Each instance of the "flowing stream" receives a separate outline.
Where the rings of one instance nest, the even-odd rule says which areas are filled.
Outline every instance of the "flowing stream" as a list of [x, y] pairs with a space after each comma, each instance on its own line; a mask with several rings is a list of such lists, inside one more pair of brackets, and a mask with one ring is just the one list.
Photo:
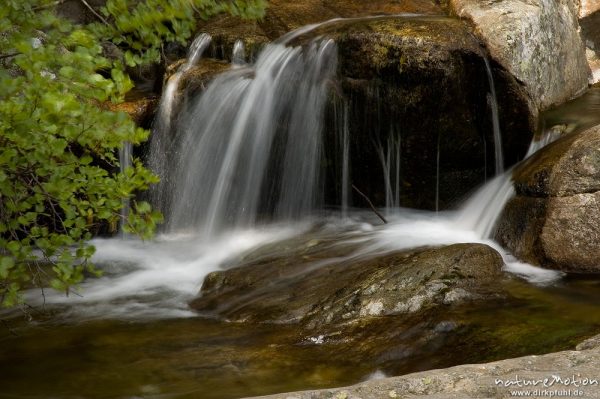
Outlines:
[[[489, 238], [506, 201], [513, 195], [510, 170], [503, 172], [501, 141], [493, 77], [486, 59], [496, 151], [496, 177], [472, 195], [458, 211], [417, 211], [400, 207], [400, 161], [402, 146], [400, 133], [378, 152], [384, 172], [388, 224], [382, 226], [371, 212], [350, 208], [348, 198], [351, 181], [347, 122], [337, 138], [341, 152], [342, 212], [321, 210], [322, 120], [327, 93], [337, 67], [337, 45], [331, 40], [315, 39], [303, 47], [288, 45], [291, 40], [317, 27], [311, 26], [291, 33], [264, 48], [254, 64], [246, 64], [242, 43], [236, 43], [231, 69], [216, 77], [200, 96], [172, 115], [181, 75], [197, 63], [211, 40], [206, 34], [196, 38], [186, 60], [165, 85], [151, 149], [152, 167], [165, 178], [152, 197], [166, 211], [167, 227], [153, 242], [143, 242], [130, 238], [93, 240], [97, 250], [94, 260], [105, 271], [103, 277], [85, 280], [78, 295], [64, 296], [54, 292], [28, 291], [28, 303], [46, 307], [54, 316], [48, 320], [34, 313], [35, 323], [24, 323], [16, 312], [0, 313], [9, 326], [1, 335], [0, 357], [11, 368], [2, 367], [0, 378], [4, 393], [19, 392], [30, 398], [40, 394], [64, 397], [116, 397], [120, 396], [232, 398], [237, 396], [349, 384], [375, 376], [399, 374], [418, 370], [550, 351], [574, 342], [600, 327], [599, 280], [564, 279], [561, 273], [537, 268], [518, 261]], [[460, 353], [445, 354], [437, 341], [417, 348], [417, 335], [436, 327], [423, 320], [411, 320], [417, 333], [408, 338], [389, 335], [366, 337], [364, 341], [398, 339], [406, 348], [402, 356], [386, 360], [366, 358], [342, 341], [326, 346], [318, 336], [297, 337], [293, 326], [242, 326], [201, 318], [186, 305], [195, 297], [207, 273], [238, 264], [253, 251], [264, 252], [275, 259], [284, 259], [293, 249], [323, 241], [322, 258], [366, 258], [404, 249], [459, 243], [486, 243], [501, 252], [508, 272], [502, 282], [515, 297], [515, 310], [498, 303], [457, 307], [441, 319], [468, 320], [482, 338]], [[590, 122], [569, 111], [546, 118], [548, 130], [532, 143], [528, 156], [557, 136], [552, 126], [563, 124], [573, 131]], [[473, 338], [469, 329], [460, 329], [443, 343], [448, 347]], [[380, 331], [394, 331], [395, 321], [385, 319]], [[342, 119], [348, 121], [348, 109], [342, 105], [338, 111]], [[577, 110], [594, 105], [594, 93], [588, 103], [579, 103]]]

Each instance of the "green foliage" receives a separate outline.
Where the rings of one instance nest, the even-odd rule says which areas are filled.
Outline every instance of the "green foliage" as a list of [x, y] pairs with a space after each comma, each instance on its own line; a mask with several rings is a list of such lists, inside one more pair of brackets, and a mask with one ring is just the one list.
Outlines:
[[[55, 14], [55, 0], [4, 0], [0, 6], [0, 303], [11, 307], [22, 301], [21, 290], [25, 286], [47, 282], [54, 288], [66, 292], [83, 279], [86, 272], [96, 273], [90, 261], [95, 249], [87, 242], [99, 227], [123, 225], [124, 230], [148, 239], [162, 217], [145, 202], [135, 202], [126, 220], [120, 220], [124, 200], [133, 200], [135, 194], [159, 180], [136, 159], [126, 171], [120, 172], [117, 151], [126, 141], [137, 145], [147, 139], [149, 132], [136, 127], [127, 114], [109, 111], [105, 105], [108, 101], [119, 102], [133, 85], [119, 59], [110, 60], [103, 56], [102, 42], [110, 41], [123, 49], [127, 64], [134, 65], [157, 61], [163, 41], [186, 42], [193, 32], [197, 16], [204, 18], [222, 11], [251, 17], [260, 15], [262, 0], [225, 2], [209, 0], [148, 0], [142, 1], [108, 0], [103, 10], [103, 21], [85, 26], [73, 24]], [[50, 273], [44, 265], [52, 265]]]
[[184, 45], [195, 30], [196, 22], [198, 18], [206, 19], [216, 14], [224, 12], [234, 15], [250, 18], [258, 18], [264, 13], [264, 0], [236, 0], [232, 1], [214, 0], [148, 0], [136, 2], [125, 0], [108, 0], [102, 10], [103, 20], [90, 26], [98, 37], [109, 38], [115, 44], [124, 49], [124, 60], [129, 67], [159, 60], [162, 43], [167, 42], [179, 42]]

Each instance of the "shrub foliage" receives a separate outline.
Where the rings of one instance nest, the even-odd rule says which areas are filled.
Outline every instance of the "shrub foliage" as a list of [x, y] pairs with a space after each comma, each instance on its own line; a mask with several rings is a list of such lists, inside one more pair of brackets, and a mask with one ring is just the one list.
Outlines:
[[[82, 280], [86, 272], [97, 273], [90, 261], [95, 249], [88, 242], [99, 226], [123, 226], [123, 230], [147, 238], [151, 236], [161, 217], [148, 203], [135, 201], [136, 194], [159, 180], [135, 158], [129, 168], [120, 172], [118, 152], [125, 142], [139, 144], [148, 138], [149, 132], [137, 127], [125, 113], [108, 111], [107, 102], [119, 103], [133, 84], [124, 67], [158, 62], [164, 42], [187, 42], [194, 31], [197, 19], [224, 12], [245, 17], [259, 17], [263, 10], [262, 0], [228, 1], [202, 0], [108, 0], [104, 7], [94, 10], [98, 21], [85, 25], [73, 23], [57, 15], [55, 8], [62, 1], [48, 0], [3, 0], [0, 6], [0, 301], [3, 306], [13, 306], [23, 301], [22, 292], [24, 287], [49, 283], [53, 288], [66, 292]], [[121, 57], [106, 58], [104, 49], [108, 46], [118, 47]], [[125, 200], [131, 200], [132, 208], [126, 219], [122, 221], [121, 210]]]

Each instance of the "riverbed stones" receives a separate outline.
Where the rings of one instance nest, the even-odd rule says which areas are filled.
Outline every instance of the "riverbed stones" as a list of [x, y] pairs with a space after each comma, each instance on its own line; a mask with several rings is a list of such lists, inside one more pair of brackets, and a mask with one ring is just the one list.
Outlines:
[[584, 273], [600, 273], [600, 125], [585, 131], [565, 136], [542, 150], [516, 169], [513, 175], [517, 195], [507, 205], [501, 217], [496, 237], [500, 242], [520, 258], [532, 263], [569, 272]]
[[522, 0], [489, 1], [471, 0], [450, 0], [449, 5], [457, 15], [470, 21], [475, 27], [475, 31], [485, 42], [493, 58], [525, 85], [535, 108], [543, 110], [571, 99], [584, 91], [588, 84], [589, 71], [584, 48], [579, 32], [578, 18], [579, 12], [578, 5], [570, 0], [542, 0], [533, 2]]
[[[431, 399], [502, 398], [517, 396], [514, 392], [529, 392], [527, 396], [536, 397], [565, 396], [572, 396], [573, 391], [577, 390], [577, 396], [588, 398], [600, 398], [600, 387], [597, 367], [600, 362], [600, 347], [582, 347], [581, 350], [559, 352], [538, 356], [528, 356], [489, 363], [464, 365], [438, 370], [425, 371], [401, 376], [367, 381], [348, 387], [286, 393], [259, 397], [265, 399], [328, 399], [332, 398], [357, 399], [429, 398]], [[546, 378], [553, 386], [543, 387], [541, 383]], [[534, 385], [524, 386], [526, 380], [531, 384], [536, 381], [541, 381]]]
[[203, 284], [200, 297], [191, 302], [191, 307], [204, 314], [212, 314], [230, 321], [239, 322], [296, 323], [310, 330], [318, 327], [340, 325], [375, 317], [395, 315], [410, 315], [439, 306], [447, 306], [473, 300], [497, 298], [503, 296], [496, 284], [501, 276], [502, 259], [496, 251], [484, 244], [457, 244], [444, 247], [398, 252], [384, 255], [361, 258], [352, 257], [345, 261], [324, 261], [308, 256], [309, 261], [292, 256], [281, 259], [267, 259], [250, 262], [234, 268], [209, 274]]

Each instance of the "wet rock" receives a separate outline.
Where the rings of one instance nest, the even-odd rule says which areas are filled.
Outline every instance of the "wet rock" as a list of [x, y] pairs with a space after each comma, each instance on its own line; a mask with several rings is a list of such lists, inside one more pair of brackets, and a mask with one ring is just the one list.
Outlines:
[[444, 13], [434, 0], [407, 0], [400, 2], [392, 2], [385, 0], [375, 0], [366, 2], [359, 0], [304, 0], [292, 2], [284, 0], [269, 0], [265, 17], [257, 21], [245, 21], [239, 18], [226, 15], [219, 16], [199, 24], [198, 31], [210, 33], [213, 38], [211, 49], [213, 57], [230, 60], [235, 41], [240, 39], [244, 42], [249, 59], [254, 59], [262, 46], [297, 28], [335, 18], [344, 18], [361, 17], [373, 15], [392, 15], [402, 13], [417, 13], [431, 15], [438, 15]]
[[144, 127], [148, 127], [153, 119], [156, 108], [158, 105], [158, 99], [152, 96], [150, 97], [144, 97], [127, 99], [123, 103], [115, 104], [109, 103], [108, 108], [113, 111], [119, 111], [127, 113], [138, 126]]
[[[287, 393], [265, 396], [259, 398], [280, 399], [371, 398], [489, 398], [504, 398], [514, 396], [514, 391], [527, 392], [522, 396], [547, 397], [559, 395], [571, 396], [575, 389], [578, 396], [589, 398], [600, 398], [600, 391], [597, 372], [597, 365], [600, 361], [600, 350], [596, 347], [588, 350], [566, 351], [537, 356], [529, 356], [482, 364], [457, 366], [445, 369], [420, 372], [397, 377], [372, 380], [348, 387]], [[544, 379], [551, 385], [547, 387], [542, 386]]]
[[[339, 77], [341, 87], [338, 94], [349, 106], [349, 129], [351, 140], [351, 176], [354, 183], [378, 206], [385, 205], [382, 159], [396, 144], [400, 149], [399, 186], [400, 203], [404, 206], [426, 209], [446, 208], [454, 204], [493, 173], [494, 143], [489, 93], [490, 89], [484, 58], [485, 51], [479, 42], [459, 20], [445, 18], [410, 19], [403, 18], [355, 23], [331, 33], [339, 47]], [[520, 85], [498, 65], [492, 63], [492, 72], [499, 102], [500, 127], [503, 134], [504, 164], [515, 164], [524, 154], [535, 122], [528, 110], [528, 100]], [[331, 137], [327, 148], [335, 148]], [[363, 205], [358, 197], [355, 204]]]
[[587, 273], [600, 273], [598, 261], [600, 257], [600, 127], [595, 127], [585, 131], [565, 136], [542, 150], [515, 170], [514, 177], [517, 196], [509, 202], [502, 215], [496, 238], [520, 258], [533, 263], [570, 272]]
[[355, 258], [337, 262], [304, 262], [300, 259], [268, 259], [209, 274], [203, 284], [200, 297], [191, 302], [191, 307], [202, 313], [210, 313], [231, 321], [244, 322], [297, 323], [308, 329], [326, 326], [341, 325], [378, 316], [407, 315], [425, 311], [440, 305], [459, 303], [472, 299], [496, 297], [501, 293], [495, 283], [501, 275], [502, 259], [498, 253], [486, 245], [478, 244], [457, 244], [446, 247], [399, 252], [368, 259]]
[[181, 88], [185, 88], [187, 96], [193, 96], [204, 90], [211, 80], [212, 80], [219, 74], [231, 68], [231, 64], [220, 60], [206, 58], [201, 60], [198, 64], [192, 67], [181, 75], [180, 86]]
[[543, 110], [574, 97], [587, 88], [589, 72], [583, 44], [578, 31], [578, 8], [576, 3], [570, 0], [545, 0], [537, 2], [530, 2], [522, 0], [509, 0], [498, 2], [471, 0], [450, 0], [450, 6], [457, 15], [472, 22], [478, 35], [485, 41], [493, 58], [520, 81], [524, 83], [535, 108]]

